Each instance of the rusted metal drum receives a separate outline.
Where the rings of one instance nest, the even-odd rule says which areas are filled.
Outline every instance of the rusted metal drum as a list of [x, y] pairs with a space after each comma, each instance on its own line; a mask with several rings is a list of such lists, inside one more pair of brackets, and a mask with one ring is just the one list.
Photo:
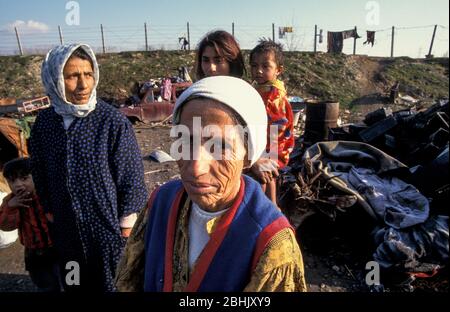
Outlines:
[[328, 141], [329, 128], [337, 128], [337, 122], [339, 115], [339, 102], [331, 101], [307, 101], [306, 104], [306, 116], [305, 125], [304, 142], [312, 145], [317, 142], [324, 141]]

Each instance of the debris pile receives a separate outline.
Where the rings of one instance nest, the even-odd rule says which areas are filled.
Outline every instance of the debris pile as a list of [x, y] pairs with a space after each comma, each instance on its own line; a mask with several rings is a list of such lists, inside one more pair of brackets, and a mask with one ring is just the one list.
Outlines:
[[411, 108], [404, 110], [394, 112], [389, 108], [381, 108], [365, 116], [364, 124], [352, 124], [339, 128], [330, 129], [329, 140], [334, 141], [338, 140], [363, 142], [374, 146], [384, 151], [390, 155], [410, 166], [426, 163], [436, 158], [442, 151], [448, 143], [449, 131], [449, 104], [448, 100], [440, 100], [425, 111], [417, 112], [415, 108]]
[[145, 123], [152, 123], [157, 122], [163, 124], [170, 120], [174, 105], [178, 96], [187, 88], [192, 84], [187, 67], [180, 67], [178, 70], [178, 75], [159, 79], [151, 79], [141, 84], [136, 83], [133, 91], [133, 95], [127, 99], [122, 103], [118, 105], [118, 109], [133, 122], [138, 121]]
[[[189, 74], [189, 68], [185, 66], [177, 67], [177, 75], [159, 78], [153, 78], [141, 83], [137, 82], [136, 81], [132, 89], [132, 95], [125, 99], [119, 100], [118, 106], [121, 107], [133, 105], [137, 105], [142, 102], [145, 97], [150, 93], [147, 92], [152, 90], [155, 91], [149, 94], [153, 97], [147, 101], [150, 102], [156, 102], [171, 101], [172, 84], [181, 84], [192, 83], [192, 80]], [[127, 91], [123, 90], [126, 95]]]
[[449, 185], [448, 181], [449, 109], [448, 100], [440, 100], [426, 110], [417, 111], [413, 108], [395, 112], [388, 108], [382, 108], [367, 115], [363, 124], [350, 124], [337, 128], [329, 129], [329, 141], [307, 143], [301, 135], [298, 139], [299, 144], [291, 155], [290, 165], [282, 171], [279, 193], [280, 205], [294, 226], [298, 227], [313, 214], [319, 213], [335, 221], [337, 217], [344, 218], [355, 209], [364, 210], [373, 222], [370, 229], [373, 252], [367, 261], [376, 260], [382, 269], [389, 273], [401, 273], [407, 275], [410, 283], [417, 277], [431, 276], [447, 265], [449, 248], [448, 215]]
[[27, 100], [17, 100], [12, 98], [4, 99], [0, 99], [0, 171], [4, 162], [16, 157], [23, 157], [28, 155], [27, 145], [27, 141], [30, 135], [32, 125], [39, 110], [45, 109], [50, 106], [50, 99], [46, 96], [36, 98]]

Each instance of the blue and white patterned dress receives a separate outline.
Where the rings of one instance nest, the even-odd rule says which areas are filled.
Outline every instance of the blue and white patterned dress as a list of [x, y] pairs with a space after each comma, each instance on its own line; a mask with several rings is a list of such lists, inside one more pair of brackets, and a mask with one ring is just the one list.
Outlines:
[[[96, 108], [85, 117], [75, 118], [66, 132], [63, 125], [63, 119], [52, 107], [40, 112], [32, 129], [30, 141], [30, 149], [33, 166], [33, 176], [38, 194], [45, 209], [54, 214], [54, 225], [53, 234], [56, 248], [59, 252], [63, 268], [68, 261], [76, 261], [81, 265], [80, 288], [108, 291], [114, 291], [114, 272], [125, 243], [119, 224], [120, 218], [141, 210], [144, 206], [148, 196], [144, 180], [143, 166], [139, 148], [131, 125], [123, 115], [107, 103], [97, 99]], [[68, 270], [63, 271], [63, 281]]]

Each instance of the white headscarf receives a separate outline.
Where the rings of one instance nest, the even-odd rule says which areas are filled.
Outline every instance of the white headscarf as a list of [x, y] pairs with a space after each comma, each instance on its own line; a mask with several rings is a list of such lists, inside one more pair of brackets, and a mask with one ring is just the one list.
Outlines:
[[243, 80], [238, 78], [227, 76], [215, 76], [202, 79], [195, 83], [181, 94], [181, 96], [177, 99], [174, 110], [173, 124], [179, 124], [181, 111], [181, 107], [190, 99], [194, 97], [201, 97], [215, 100], [229, 107], [242, 117], [243, 121], [247, 124], [241, 126], [247, 127], [249, 136], [249, 159], [252, 165], [258, 160], [264, 151], [267, 143], [267, 115], [264, 103], [260, 95], [250, 84]]
[[[41, 76], [45, 89], [51, 100], [51, 104], [54, 108], [56, 113], [65, 118], [69, 117], [86, 117], [89, 113], [95, 109], [97, 101], [96, 93], [96, 89], [99, 79], [99, 70], [95, 55], [91, 48], [85, 44], [68, 44], [57, 46], [48, 52], [41, 68]], [[67, 101], [65, 94], [65, 86], [63, 74], [64, 66], [75, 50], [79, 48], [80, 47], [88, 54], [92, 61], [94, 76], [94, 86], [87, 104], [77, 105]]]

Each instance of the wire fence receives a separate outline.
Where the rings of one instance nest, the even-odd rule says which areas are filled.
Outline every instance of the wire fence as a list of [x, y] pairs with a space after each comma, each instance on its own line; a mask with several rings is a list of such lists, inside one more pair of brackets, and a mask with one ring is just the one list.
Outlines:
[[[0, 55], [43, 54], [56, 45], [63, 43], [83, 42], [89, 44], [96, 53], [110, 52], [164, 50], [195, 49], [197, 44], [209, 30], [222, 29], [234, 34], [242, 49], [252, 49], [261, 38], [269, 38], [282, 43], [286, 51], [327, 51], [327, 31], [336, 31], [336, 29], [323, 29], [321, 39], [319, 34], [320, 26], [315, 33], [315, 26], [291, 25], [293, 32], [285, 34], [284, 39], [279, 37], [279, 25], [273, 23], [266, 25], [236, 25], [232, 23], [228, 25], [207, 25], [190, 23], [175, 25], [153, 25], [145, 23], [141, 25], [119, 26], [102, 24], [97, 27], [88, 27], [70, 26], [51, 29], [44, 33], [31, 32], [17, 28], [0, 30]], [[428, 54], [431, 43], [433, 41], [432, 55], [448, 57], [449, 28], [441, 25], [422, 25], [424, 26], [402, 27], [394, 26], [394, 32], [391, 27], [384, 29], [363, 29], [358, 27], [357, 32], [362, 37], [356, 40], [344, 40], [343, 54], [361, 54], [373, 56], [399, 56], [424, 57]], [[375, 41], [373, 46], [363, 43], [366, 39], [366, 31], [375, 31]], [[183, 37], [190, 43], [183, 46]]]

